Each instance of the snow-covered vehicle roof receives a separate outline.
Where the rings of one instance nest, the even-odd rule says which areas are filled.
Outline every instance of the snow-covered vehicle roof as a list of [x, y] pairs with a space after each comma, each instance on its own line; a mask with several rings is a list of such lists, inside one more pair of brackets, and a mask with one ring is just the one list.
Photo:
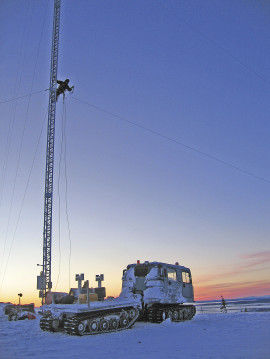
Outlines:
[[156, 266], [169, 267], [177, 269], [180, 269], [187, 272], [190, 272], [190, 269], [184, 266], [179, 265], [178, 263], [176, 264], [171, 264], [160, 262], [155, 262], [157, 261], [152, 262], [147, 261], [140, 263], [140, 262], [132, 264], [130, 264], [126, 267], [129, 268], [134, 267], [138, 265], [143, 265]]

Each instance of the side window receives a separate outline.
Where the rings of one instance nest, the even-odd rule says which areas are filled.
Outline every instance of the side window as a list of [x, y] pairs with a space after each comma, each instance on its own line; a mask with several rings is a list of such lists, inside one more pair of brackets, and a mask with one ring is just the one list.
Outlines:
[[168, 278], [169, 280], [173, 280], [175, 281], [177, 280], [176, 275], [176, 270], [168, 268], [167, 267]]
[[182, 279], [183, 283], [191, 283], [191, 278], [189, 272], [182, 272]]

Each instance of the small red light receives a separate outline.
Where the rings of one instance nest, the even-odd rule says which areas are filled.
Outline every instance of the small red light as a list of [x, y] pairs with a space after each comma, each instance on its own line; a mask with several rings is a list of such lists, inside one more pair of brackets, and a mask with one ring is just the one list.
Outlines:
[[137, 260], [137, 264], [140, 264], [140, 260]]
[[179, 265], [179, 262], [176, 262], [175, 265]]

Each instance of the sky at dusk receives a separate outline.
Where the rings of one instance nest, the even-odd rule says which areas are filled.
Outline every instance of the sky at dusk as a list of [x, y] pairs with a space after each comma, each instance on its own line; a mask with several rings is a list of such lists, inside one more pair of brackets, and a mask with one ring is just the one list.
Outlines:
[[[155, 0], [62, 0], [61, 9], [58, 79], [69, 79], [75, 91], [57, 102], [55, 149], [52, 263], [53, 290], [66, 291], [75, 286], [75, 273], [84, 273], [91, 286], [96, 286], [94, 275], [104, 273], [107, 295], [116, 296], [120, 293], [122, 270], [137, 259], [182, 264], [192, 270], [195, 299], [219, 299], [221, 294], [228, 298], [270, 294], [270, 140], [270, 35], [270, 1], [240, 0], [217, 1]], [[18, 301], [18, 293], [23, 293], [22, 302], [40, 303], [35, 284], [42, 260], [44, 191], [47, 118], [53, 12], [53, 0], [1, 0], [0, 5], [0, 37], [1, 45], [0, 70], [0, 301]]]

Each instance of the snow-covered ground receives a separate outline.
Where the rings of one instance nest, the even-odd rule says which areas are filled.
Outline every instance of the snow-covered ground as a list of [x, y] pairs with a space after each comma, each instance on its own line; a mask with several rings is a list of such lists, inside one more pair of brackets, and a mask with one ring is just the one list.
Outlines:
[[167, 320], [161, 324], [156, 324], [137, 322], [131, 329], [114, 333], [81, 337], [71, 336], [61, 333], [42, 332], [39, 327], [39, 315], [37, 320], [30, 320], [10, 322], [1, 312], [0, 321], [0, 358], [10, 359], [39, 358], [62, 358], [129, 359], [147, 359], [151, 358], [162, 359], [182, 359], [187, 358], [214, 359], [221, 358], [270, 359], [270, 312], [239, 313], [215, 314], [198, 314], [190, 321], [182, 323], [173, 323]]

